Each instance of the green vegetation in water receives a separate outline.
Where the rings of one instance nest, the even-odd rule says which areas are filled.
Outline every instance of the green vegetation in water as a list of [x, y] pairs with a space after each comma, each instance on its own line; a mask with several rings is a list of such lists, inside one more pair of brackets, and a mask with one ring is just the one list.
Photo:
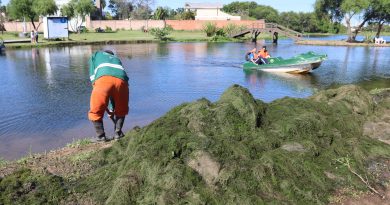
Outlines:
[[[327, 204], [334, 193], [339, 189], [347, 187], [357, 191], [368, 191], [367, 186], [342, 163], [347, 160], [354, 172], [366, 177], [373, 184], [379, 183], [374, 174], [370, 174], [367, 168], [368, 164], [390, 158], [390, 146], [364, 135], [362, 129], [363, 123], [383, 105], [373, 102], [373, 96], [359, 87], [353, 85], [322, 91], [307, 99], [283, 98], [267, 104], [259, 100], [254, 99], [247, 89], [234, 85], [224, 92], [219, 100], [213, 103], [204, 98], [192, 103], [186, 103], [174, 108], [165, 115], [143, 128], [132, 129], [123, 139], [116, 142], [110, 147], [92, 154], [86, 153], [73, 161], [86, 161], [94, 168], [87, 174], [81, 175], [77, 181], [65, 181], [64, 186], [58, 187], [59, 193], [48, 192], [37, 199], [22, 191], [19, 197], [29, 201], [40, 200], [50, 201], [58, 196], [67, 202], [80, 203], [86, 198], [99, 204], [225, 204]], [[25, 184], [28, 180], [21, 180], [14, 175], [21, 175], [27, 171], [21, 171], [0, 179], [1, 187], [14, 187], [10, 184]], [[0, 191], [1, 203], [11, 200], [19, 188], [7, 188], [6, 192]], [[72, 197], [61, 191], [66, 187], [72, 190]], [[51, 175], [45, 174], [41, 179], [46, 183]], [[51, 186], [57, 186], [60, 180], [53, 180]], [[36, 176], [27, 172], [29, 177]]]

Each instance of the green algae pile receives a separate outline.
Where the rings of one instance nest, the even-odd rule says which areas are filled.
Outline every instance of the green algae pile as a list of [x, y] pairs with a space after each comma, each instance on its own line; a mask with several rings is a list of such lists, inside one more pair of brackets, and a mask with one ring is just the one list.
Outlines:
[[351, 170], [367, 179], [371, 186], [380, 191], [386, 189], [390, 179], [372, 171], [372, 165], [388, 162], [390, 158], [390, 145], [372, 138], [363, 132], [364, 123], [390, 109], [390, 90], [377, 91], [371, 94], [357, 86], [349, 85], [334, 89], [322, 91], [307, 99], [282, 98], [268, 104], [253, 98], [246, 88], [234, 85], [223, 93], [218, 101], [214, 102], [203, 99], [190, 103], [186, 103], [174, 108], [165, 115], [143, 128], [136, 128], [127, 133], [126, 137], [114, 143], [111, 147], [89, 154], [74, 165], [76, 170], [80, 163], [88, 164], [92, 168], [77, 175], [57, 175], [47, 171], [36, 171], [19, 163], [17, 171], [6, 174], [0, 179], [0, 204], [8, 204], [15, 200], [19, 203], [78, 204], [88, 203], [95, 204], [328, 204], [333, 194], [343, 188], [359, 191], [369, 191], [367, 186]]

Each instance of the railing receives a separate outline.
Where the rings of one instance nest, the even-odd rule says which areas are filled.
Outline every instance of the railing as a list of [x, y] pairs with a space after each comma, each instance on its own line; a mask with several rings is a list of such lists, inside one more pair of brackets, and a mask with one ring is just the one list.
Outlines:
[[264, 31], [269, 29], [271, 30], [282, 33], [292, 38], [297, 40], [304, 36], [303, 34], [288, 28], [275, 23], [252, 23], [251, 28], [250, 27], [246, 29], [239, 29], [241, 30], [237, 33], [233, 35], [230, 35], [233, 37], [243, 35], [247, 33], [252, 32], [252, 33], [260, 31], [260, 32], [264, 32]]
[[278, 24], [274, 23], [266, 23], [266, 28], [276, 28], [281, 30], [285, 32], [291, 33], [296, 36], [298, 37], [302, 37], [303, 35], [303, 34], [288, 28]]

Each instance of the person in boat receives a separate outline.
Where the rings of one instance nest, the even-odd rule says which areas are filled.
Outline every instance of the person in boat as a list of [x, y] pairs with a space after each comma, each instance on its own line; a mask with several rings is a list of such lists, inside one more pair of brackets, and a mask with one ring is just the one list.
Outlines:
[[260, 65], [263, 64], [268, 64], [268, 58], [270, 58], [270, 56], [266, 48], [266, 46], [263, 46], [262, 49], [260, 49], [255, 57], [257, 58], [254, 60], [256, 64]]
[[256, 53], [256, 48], [253, 48], [253, 49], [247, 52], [245, 56], [246, 61], [249, 61], [254, 62], [254, 60]]
[[[122, 129], [124, 123], [125, 117], [128, 113], [129, 107], [128, 108], [129, 94], [128, 81], [129, 79], [123, 67], [120, 59], [110, 50], [104, 51], [96, 51], [91, 57], [89, 61], [90, 66], [89, 70], [90, 80], [93, 85], [90, 101], [90, 109], [88, 115], [89, 120], [93, 123], [97, 136], [97, 141], [106, 141], [111, 140], [106, 137], [103, 124], [103, 117], [106, 110], [113, 121], [115, 128], [115, 134], [114, 139], [118, 139], [124, 136]], [[112, 105], [112, 106], [108, 111], [107, 107]]]

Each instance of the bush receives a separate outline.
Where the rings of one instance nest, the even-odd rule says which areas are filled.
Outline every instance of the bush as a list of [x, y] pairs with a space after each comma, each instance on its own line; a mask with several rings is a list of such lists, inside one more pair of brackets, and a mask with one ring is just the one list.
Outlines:
[[224, 29], [222, 28], [223, 29], [218, 29], [215, 34], [217, 36], [226, 37], [226, 33]]
[[226, 34], [230, 36], [235, 33], [238, 32], [239, 28], [236, 24], [230, 23], [226, 25], [223, 29]]
[[84, 26], [78, 26], [77, 28], [77, 32], [80, 33], [85, 33], [89, 32], [87, 28]]
[[170, 26], [167, 26], [167, 27], [160, 29], [162, 28], [152, 28], [150, 31], [151, 34], [157, 39], [165, 41], [169, 39], [167, 37], [173, 30], [174, 29]]
[[106, 26], [105, 32], [112, 32], [113, 31], [111, 27]]
[[364, 42], [369, 43], [373, 42], [374, 36], [375, 36], [374, 32], [368, 31], [364, 32], [362, 34], [364, 37]]
[[215, 35], [217, 31], [217, 27], [215, 23], [211, 22], [208, 22], [204, 24], [203, 27], [203, 31], [206, 33], [207, 37], [210, 37]]

